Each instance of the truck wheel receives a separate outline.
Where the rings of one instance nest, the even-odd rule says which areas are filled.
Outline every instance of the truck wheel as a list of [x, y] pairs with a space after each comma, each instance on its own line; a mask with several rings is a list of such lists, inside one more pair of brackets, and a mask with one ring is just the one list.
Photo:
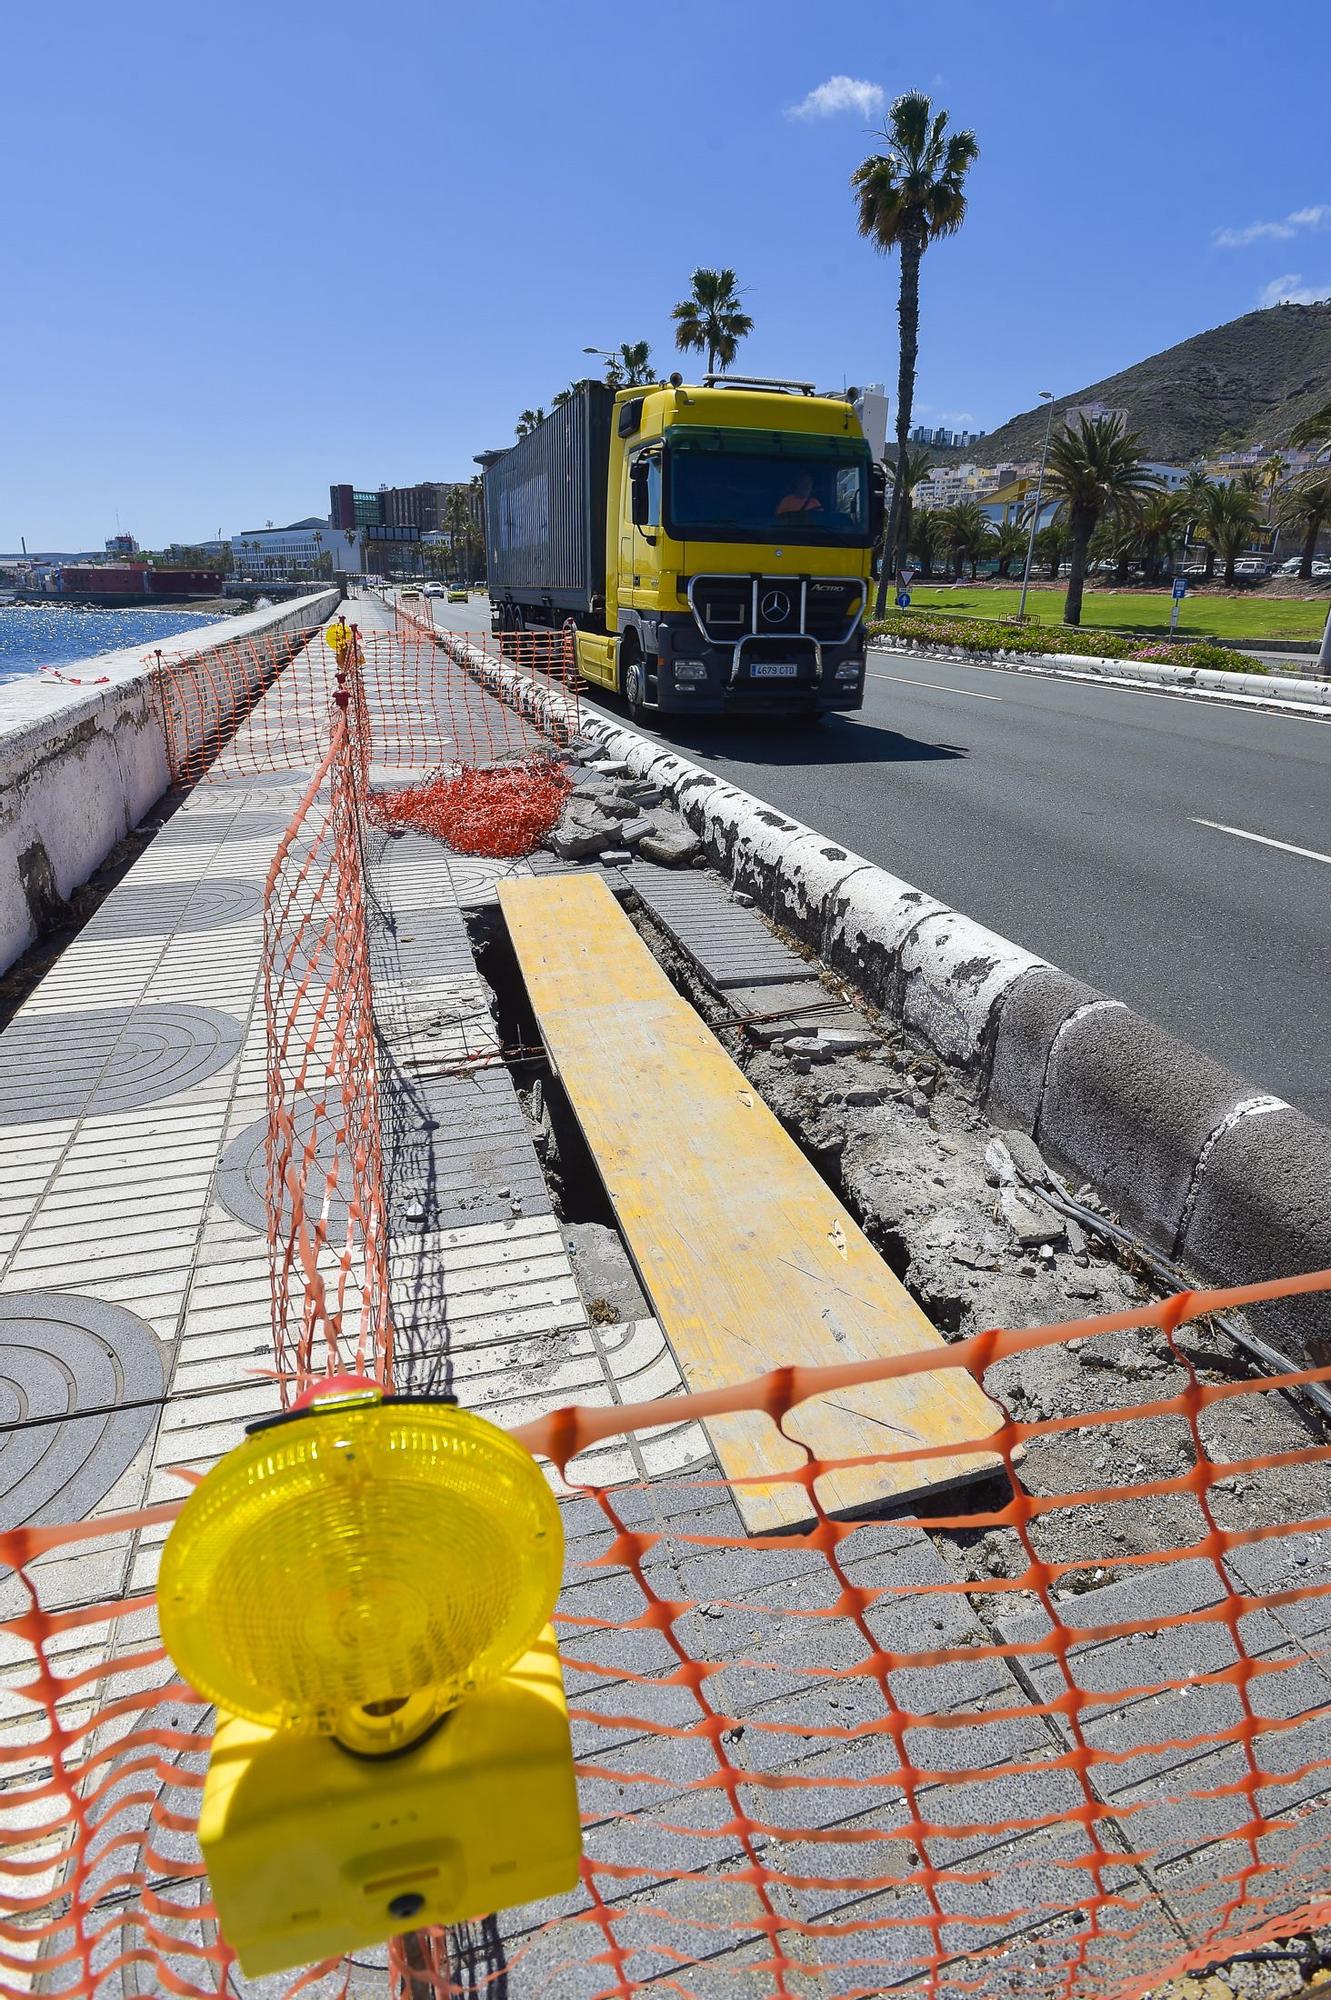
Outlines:
[[636, 648], [626, 653], [621, 646], [620, 691], [625, 704], [630, 722], [636, 726], [641, 726], [646, 718], [646, 672], [644, 660]]

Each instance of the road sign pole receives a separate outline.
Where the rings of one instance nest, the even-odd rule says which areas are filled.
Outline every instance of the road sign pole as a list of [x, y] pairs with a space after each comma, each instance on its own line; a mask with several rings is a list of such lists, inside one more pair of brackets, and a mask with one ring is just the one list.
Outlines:
[[1171, 640], [1176, 636], [1182, 602], [1186, 593], [1187, 586], [1186, 579], [1180, 577], [1174, 579], [1172, 587], [1172, 601], [1169, 634]]
[[1314, 671], [1318, 676], [1331, 677], [1331, 610], [1329, 608], [1317, 661]]

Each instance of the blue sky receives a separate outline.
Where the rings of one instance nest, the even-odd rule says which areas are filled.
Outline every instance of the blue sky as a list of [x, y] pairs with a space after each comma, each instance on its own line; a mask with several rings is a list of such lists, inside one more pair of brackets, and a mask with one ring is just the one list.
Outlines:
[[0, 549], [97, 545], [120, 524], [151, 545], [324, 513], [331, 479], [370, 484], [468, 476], [475, 451], [511, 440], [514, 417], [590, 367], [580, 348], [645, 337], [669, 367], [670, 310], [697, 264], [735, 266], [757, 329], [740, 354], [748, 371], [896, 384], [895, 266], [857, 239], [846, 179], [873, 142], [874, 105], [922, 86], [980, 138], [966, 229], [925, 255], [917, 416], [993, 428], [1048, 387], [1064, 393], [1280, 294], [1331, 294], [1331, 157], [1325, 138], [1331, 67], [1324, 0], [1080, 0], [956, 0], [945, 9], [880, 0], [661, 0], [649, 9], [592, 0], [397, 0], [239, 1], [208, 9], [144, 0], [132, 11], [68, 0], [5, 10], [0, 152], [6, 219], [0, 340]]

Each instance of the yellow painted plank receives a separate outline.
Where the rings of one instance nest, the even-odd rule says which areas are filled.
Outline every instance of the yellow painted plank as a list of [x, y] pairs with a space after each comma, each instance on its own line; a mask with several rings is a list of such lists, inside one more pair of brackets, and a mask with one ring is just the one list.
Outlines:
[[[846, 1362], [943, 1345], [941, 1338], [691, 1006], [678, 995], [599, 877], [576, 875], [501, 881], [499, 897], [546, 1046], [590, 1147], [649, 1298], [692, 1389], [740, 1383], [775, 1366]], [[1002, 1421], [998, 1410], [963, 1371], [948, 1369], [809, 1400], [786, 1417], [787, 1440], [761, 1413], [707, 1420], [713, 1443], [727, 1476], [734, 1482], [805, 1463], [797, 1438], [824, 1460], [986, 1438]], [[832, 1513], [856, 1512], [975, 1476], [993, 1467], [992, 1454], [973, 1453], [821, 1474], [817, 1498]], [[809, 1519], [810, 1508], [799, 1486], [735, 1486], [735, 1498], [750, 1531], [762, 1532]]]

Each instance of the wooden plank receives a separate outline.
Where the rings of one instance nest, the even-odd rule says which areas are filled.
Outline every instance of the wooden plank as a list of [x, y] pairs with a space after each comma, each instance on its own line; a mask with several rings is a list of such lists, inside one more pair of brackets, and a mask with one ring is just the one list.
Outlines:
[[[547, 1048], [593, 1154], [648, 1296], [692, 1389], [743, 1382], [775, 1366], [842, 1362], [943, 1345], [943, 1341], [691, 1006], [680, 998], [599, 877], [578, 875], [500, 881], [500, 901]], [[964, 1372], [950, 1369], [809, 1400], [787, 1416], [785, 1429], [822, 1459], [856, 1458], [919, 1441], [930, 1446], [986, 1438], [1001, 1422], [1000, 1412]], [[820, 1475], [815, 1491], [828, 1512], [854, 1513], [981, 1475], [996, 1464], [992, 1453], [960, 1453], [929, 1460], [856, 1468]], [[802, 1465], [805, 1454], [760, 1413], [707, 1420], [716, 1454], [733, 1482]], [[757, 1533], [790, 1526], [811, 1515], [803, 1490], [794, 1485], [734, 1486], [746, 1527]]]

